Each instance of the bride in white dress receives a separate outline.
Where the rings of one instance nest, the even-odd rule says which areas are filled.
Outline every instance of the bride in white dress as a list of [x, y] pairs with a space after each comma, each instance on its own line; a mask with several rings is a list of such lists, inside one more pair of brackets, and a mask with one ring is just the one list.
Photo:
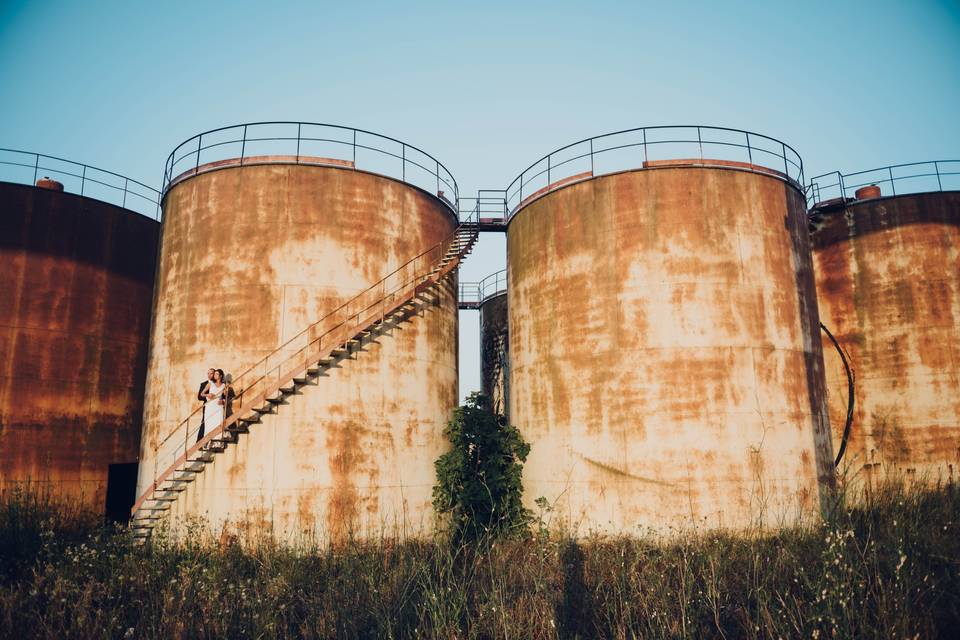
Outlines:
[[204, 396], [207, 400], [203, 410], [204, 416], [204, 425], [208, 431], [220, 426], [224, 419], [225, 411], [225, 402], [224, 400], [226, 388], [223, 371], [215, 369], [213, 380], [209, 382], [205, 390]]

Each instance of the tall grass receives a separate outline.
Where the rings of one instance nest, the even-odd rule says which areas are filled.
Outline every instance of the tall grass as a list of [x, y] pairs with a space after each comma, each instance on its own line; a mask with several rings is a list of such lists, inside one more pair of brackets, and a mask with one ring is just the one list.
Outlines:
[[960, 491], [953, 487], [923, 491], [891, 487], [873, 494], [855, 508], [836, 508], [817, 528], [787, 529], [767, 536], [738, 536], [695, 533], [670, 541], [653, 538], [591, 538], [576, 540], [541, 529], [526, 539], [456, 547], [442, 540], [354, 542], [334, 548], [286, 548], [266, 544], [244, 549], [232, 543], [212, 550], [193, 543], [156, 542], [141, 548], [124, 529], [100, 526], [86, 514], [62, 512], [57, 504], [23, 495], [8, 496], [0, 508], [0, 636], [15, 638], [301, 638], [351, 637], [500, 638], [872, 638], [956, 637], [960, 626]]

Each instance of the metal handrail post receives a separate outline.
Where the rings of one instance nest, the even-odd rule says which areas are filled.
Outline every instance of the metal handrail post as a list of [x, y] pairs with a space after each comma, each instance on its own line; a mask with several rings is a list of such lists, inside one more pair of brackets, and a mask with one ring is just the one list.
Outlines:
[[752, 152], [750, 141], [750, 136], [749, 132], [745, 132], [746, 142], [748, 153], [748, 160], [751, 165], [753, 165]]
[[299, 164], [300, 156], [301, 135], [301, 131], [302, 123], [297, 122], [297, 140], [296, 159], [296, 163]]
[[197, 156], [195, 168], [195, 176], [198, 172], [200, 160], [200, 156], [202, 147], [202, 133], [198, 137], [198, 143]]
[[40, 155], [39, 154], [35, 154], [35, 169], [33, 181], [33, 184], [36, 185], [38, 173]]
[[128, 178], [125, 178], [125, 183], [124, 187], [122, 203], [122, 207], [125, 208], [125, 203], [126, 199], [129, 180]]
[[782, 145], [782, 150], [784, 165], [785, 172], [785, 176], [789, 179], [789, 170], [787, 162], [786, 153], [785, 143], [781, 143]]
[[83, 168], [81, 180], [81, 190], [80, 195], [82, 196], [84, 195], [85, 181], [85, 176], [87, 168], [87, 166], [83, 164]]
[[942, 183], [938, 165], [938, 161], [934, 161], [934, 165], [935, 171], [937, 177], [938, 185], [938, 189], [939, 191], [943, 191]]
[[896, 195], [896, 193], [893, 176], [892, 173], [892, 167], [887, 167], [891, 186], [891, 190], [893, 195]]

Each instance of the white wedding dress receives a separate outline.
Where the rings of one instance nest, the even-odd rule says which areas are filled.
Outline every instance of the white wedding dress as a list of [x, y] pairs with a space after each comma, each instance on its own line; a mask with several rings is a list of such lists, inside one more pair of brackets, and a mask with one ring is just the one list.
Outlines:
[[224, 419], [224, 406], [219, 403], [224, 393], [226, 385], [223, 383], [218, 386], [211, 382], [209, 386], [208, 393], [213, 394], [214, 398], [208, 399], [204, 407], [204, 422], [205, 428], [208, 433], [214, 428], [220, 426]]

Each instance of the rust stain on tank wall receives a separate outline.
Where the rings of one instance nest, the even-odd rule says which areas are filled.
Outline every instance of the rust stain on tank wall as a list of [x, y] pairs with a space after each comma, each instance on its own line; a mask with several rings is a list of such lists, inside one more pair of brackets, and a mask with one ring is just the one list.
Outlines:
[[0, 442], [0, 489], [27, 482], [64, 498], [79, 498], [92, 510], [103, 511], [109, 464], [135, 462], [137, 457], [158, 224], [134, 212], [72, 194], [0, 182]]
[[[844, 462], [845, 474], [853, 488], [866, 488], [890, 474], [928, 482], [953, 479], [960, 456], [960, 402], [955, 391], [960, 381], [957, 341], [960, 325], [960, 193], [944, 192], [875, 199], [819, 210], [812, 237], [818, 290], [824, 323], [837, 327], [835, 334], [847, 352], [856, 376], [856, 413]], [[827, 381], [832, 391], [846, 385], [839, 358], [829, 345]], [[841, 430], [846, 412], [846, 392], [830, 395], [831, 424]]]
[[524, 473], [526, 497], [558, 500], [571, 525], [626, 533], [639, 525], [665, 529], [691, 519], [706, 526], [741, 527], [757, 521], [758, 494], [767, 511], [796, 514], [798, 504], [809, 516], [830, 455], [823, 395], [822, 354], [816, 332], [816, 305], [801, 194], [775, 177], [719, 169], [685, 168], [629, 172], [581, 182], [546, 194], [514, 215], [508, 230], [509, 327], [511, 344], [511, 417], [533, 446]]

